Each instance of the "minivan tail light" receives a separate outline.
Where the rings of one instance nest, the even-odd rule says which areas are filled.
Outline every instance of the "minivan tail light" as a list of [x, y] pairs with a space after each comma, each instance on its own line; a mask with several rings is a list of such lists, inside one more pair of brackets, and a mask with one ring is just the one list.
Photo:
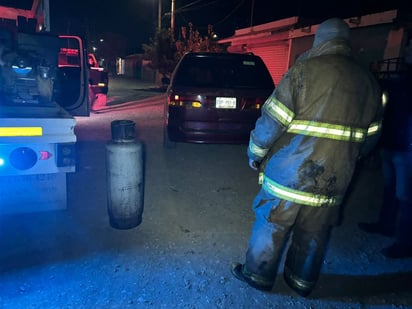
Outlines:
[[172, 95], [168, 97], [168, 105], [170, 106], [187, 107], [198, 108], [202, 107], [202, 106], [201, 102], [197, 100], [193, 100], [192, 98], [188, 97], [182, 97], [178, 95]]
[[258, 98], [251, 98], [247, 99], [244, 101], [242, 102], [246, 102], [240, 105], [245, 107], [243, 108], [246, 110], [260, 110], [263, 104], [261, 103], [264, 102], [261, 98], [257, 97]]
[[168, 97], [168, 105], [171, 106], [179, 106], [180, 100], [180, 99], [179, 95], [172, 95]]

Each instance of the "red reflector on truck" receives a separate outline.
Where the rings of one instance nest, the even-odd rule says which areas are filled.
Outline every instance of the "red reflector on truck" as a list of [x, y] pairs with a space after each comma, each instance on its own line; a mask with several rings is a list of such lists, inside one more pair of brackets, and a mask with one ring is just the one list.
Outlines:
[[40, 151], [40, 155], [39, 160], [46, 160], [52, 157], [52, 154], [50, 152], [46, 151]]

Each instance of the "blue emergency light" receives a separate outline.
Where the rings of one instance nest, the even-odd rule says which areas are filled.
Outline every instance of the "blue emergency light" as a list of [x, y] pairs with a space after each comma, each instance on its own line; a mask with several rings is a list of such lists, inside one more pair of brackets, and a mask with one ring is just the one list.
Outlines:
[[26, 75], [32, 71], [32, 67], [20, 67], [13, 65], [12, 68], [15, 73], [19, 75]]
[[5, 162], [5, 160], [4, 159], [0, 157], [0, 167], [4, 166]]

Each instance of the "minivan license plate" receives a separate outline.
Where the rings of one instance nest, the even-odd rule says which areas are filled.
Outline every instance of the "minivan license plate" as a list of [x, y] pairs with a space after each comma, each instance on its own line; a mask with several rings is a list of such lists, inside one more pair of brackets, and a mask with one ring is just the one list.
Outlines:
[[229, 109], [235, 109], [236, 107], [236, 98], [234, 97], [216, 97], [216, 108]]

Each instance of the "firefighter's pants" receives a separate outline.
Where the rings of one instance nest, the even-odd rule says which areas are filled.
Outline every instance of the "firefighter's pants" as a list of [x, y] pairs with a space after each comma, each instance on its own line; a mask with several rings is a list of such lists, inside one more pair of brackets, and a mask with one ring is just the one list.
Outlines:
[[274, 283], [280, 261], [289, 239], [288, 235], [292, 234], [290, 245], [287, 249], [287, 253], [284, 270], [284, 275], [288, 277], [287, 283], [300, 290], [311, 291], [317, 282], [332, 226], [337, 224], [339, 220], [339, 207], [316, 207], [299, 205], [288, 201], [282, 200], [272, 196], [262, 189], [255, 198], [253, 205], [256, 219], [253, 227], [246, 256], [245, 268], [251, 273], [262, 279], [262, 283], [269, 284]]

